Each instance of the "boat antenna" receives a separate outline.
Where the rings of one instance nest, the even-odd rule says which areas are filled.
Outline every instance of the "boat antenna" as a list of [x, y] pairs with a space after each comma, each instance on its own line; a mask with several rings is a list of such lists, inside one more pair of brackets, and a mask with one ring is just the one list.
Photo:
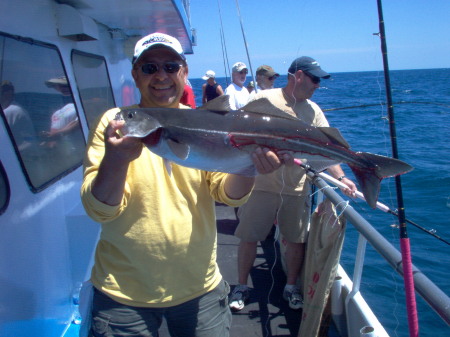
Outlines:
[[[399, 227], [403, 274], [405, 288], [406, 304], [410, 337], [419, 337], [418, 319], [414, 287], [414, 282], [412, 270], [412, 265], [410, 249], [410, 242], [408, 237], [404, 204], [400, 176], [395, 177], [397, 199], [398, 211]], [[394, 110], [392, 100], [390, 81], [386, 39], [384, 21], [381, 0], [377, 0], [379, 21], [379, 37], [380, 37], [383, 60], [387, 104], [388, 108], [388, 115], [390, 130], [390, 134], [393, 158], [398, 159], [398, 153], [396, 132], [394, 114]]]
[[238, 0], [236, 0], [236, 5], [240, 22], [241, 29], [247, 56], [248, 61], [250, 69], [249, 68], [251, 76], [255, 84], [255, 93], [257, 93], [256, 81], [253, 73], [252, 66], [249, 54], [248, 47], [244, 30], [243, 23]]
[[226, 48], [225, 38], [223, 26], [221, 10], [220, 4], [220, 0], [217, 0], [219, 13], [220, 25], [221, 26], [220, 31], [221, 42], [224, 66], [226, 81], [226, 86], [230, 85], [229, 84], [229, 73], [228, 68], [229, 70], [229, 65], [228, 56]]

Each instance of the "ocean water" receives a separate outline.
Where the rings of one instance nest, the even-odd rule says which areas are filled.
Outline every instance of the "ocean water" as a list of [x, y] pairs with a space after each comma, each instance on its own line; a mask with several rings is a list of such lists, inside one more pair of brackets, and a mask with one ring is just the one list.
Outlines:
[[[390, 75], [399, 157], [414, 167], [413, 171], [401, 177], [406, 218], [450, 241], [450, 69], [426, 69], [422, 70], [411, 70], [391, 71]], [[354, 150], [391, 156], [392, 152], [387, 111], [383, 71], [368, 72], [336, 73], [328, 80], [324, 80], [312, 98], [324, 111], [331, 125], [338, 128]], [[390, 336], [409, 336], [403, 281], [391, 267], [374, 250], [371, 246], [367, 246], [361, 289], [362, 294]], [[410, 241], [413, 264], [448, 295], [450, 295], [450, 246], [409, 223], [407, 229]], [[400, 251], [398, 219], [379, 210], [372, 210], [362, 200], [351, 203], [394, 247]], [[416, 293], [420, 336], [450, 336], [450, 329], [426, 303]], [[356, 252], [358, 236], [352, 225], [348, 223], [341, 262], [350, 277], [353, 273], [352, 266]], [[379, 201], [387, 205], [393, 210], [397, 209], [396, 188], [394, 178], [383, 180]], [[190, 79], [196, 98], [197, 105], [201, 105], [201, 91], [202, 79]], [[286, 76], [280, 76], [275, 83], [275, 87], [283, 87], [287, 81]], [[226, 84], [225, 78], [217, 78], [218, 82], [225, 88]], [[344, 165], [345, 174], [352, 177], [350, 170]]]

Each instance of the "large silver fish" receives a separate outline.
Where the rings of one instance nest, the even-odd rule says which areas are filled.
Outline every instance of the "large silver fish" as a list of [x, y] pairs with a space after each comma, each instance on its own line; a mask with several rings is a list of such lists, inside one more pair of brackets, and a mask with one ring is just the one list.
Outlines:
[[399, 160], [369, 153], [352, 151], [337, 129], [330, 127], [314, 127], [306, 124], [273, 106], [268, 100], [264, 98], [251, 102], [238, 111], [230, 111], [228, 100], [228, 96], [220, 96], [198, 109], [148, 108], [124, 109], [116, 115], [116, 119], [126, 121], [121, 133], [129, 137], [139, 137], [152, 152], [168, 160], [184, 166], [210, 171], [247, 174], [255, 171], [250, 155], [256, 147], [267, 147], [275, 152], [290, 151], [295, 157], [303, 160], [315, 170], [319, 172], [337, 163], [347, 163], [352, 170], [369, 205], [374, 208], [379, 195], [380, 183], [383, 178], [399, 175], [412, 170], [411, 166]]

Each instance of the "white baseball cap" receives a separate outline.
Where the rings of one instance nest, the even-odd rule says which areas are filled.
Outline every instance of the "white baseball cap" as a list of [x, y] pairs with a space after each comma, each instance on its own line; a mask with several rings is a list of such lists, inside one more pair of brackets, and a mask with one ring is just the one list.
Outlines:
[[232, 68], [232, 72], [239, 72], [243, 70], [243, 69], [247, 69], [247, 66], [242, 62], [238, 62], [234, 64]]
[[134, 64], [142, 54], [147, 50], [155, 46], [160, 45], [166, 46], [176, 52], [183, 60], [187, 60], [184, 55], [183, 49], [179, 41], [175, 38], [169, 35], [161, 33], [153, 33], [142, 38], [137, 42], [135, 46], [134, 55], [132, 63]]
[[202, 78], [204, 80], [208, 80], [210, 78], [215, 78], [215, 72], [211, 70], [208, 70]]

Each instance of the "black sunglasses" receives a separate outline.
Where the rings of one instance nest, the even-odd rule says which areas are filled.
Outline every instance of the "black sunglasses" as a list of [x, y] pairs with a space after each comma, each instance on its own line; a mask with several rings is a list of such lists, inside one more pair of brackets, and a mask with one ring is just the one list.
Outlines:
[[239, 73], [242, 74], [248, 74], [248, 70], [246, 69], [241, 70]]
[[304, 72], [305, 75], [310, 78], [313, 83], [315, 84], [319, 84], [321, 81], [322, 80], [318, 77], [310, 74], [306, 72]]
[[[162, 70], [163, 68], [166, 73], [174, 73], [178, 72], [182, 65], [176, 62], [167, 62], [162, 65]], [[141, 66], [141, 68], [142, 72], [146, 74], [154, 74], [159, 70], [160, 66], [160, 65], [153, 63], [148, 63]]]
[[270, 81], [274, 80], [280, 76], [274, 75], [269, 77], [268, 78], [269, 82]]

